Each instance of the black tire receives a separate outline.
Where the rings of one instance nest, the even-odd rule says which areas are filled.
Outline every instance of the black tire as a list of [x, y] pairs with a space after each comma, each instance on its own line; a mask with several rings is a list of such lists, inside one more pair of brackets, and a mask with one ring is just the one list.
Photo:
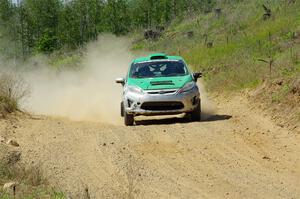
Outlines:
[[127, 126], [133, 126], [134, 124], [134, 115], [126, 113], [126, 111], [124, 111], [124, 124]]
[[201, 102], [200, 99], [196, 108], [192, 113], [191, 111], [191, 117], [192, 121], [199, 122], [197, 121], [201, 121]]
[[120, 110], [121, 114], [121, 117], [124, 117], [124, 102], [121, 102]]

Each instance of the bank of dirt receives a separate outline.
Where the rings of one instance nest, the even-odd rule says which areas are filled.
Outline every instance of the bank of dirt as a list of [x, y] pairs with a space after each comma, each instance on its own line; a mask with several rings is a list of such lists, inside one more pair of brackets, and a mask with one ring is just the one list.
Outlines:
[[199, 123], [188, 123], [185, 119], [179, 118], [156, 120], [140, 121], [137, 126], [128, 127], [90, 122], [76, 122], [65, 119], [42, 116], [27, 117], [14, 121], [14, 127], [9, 127], [3, 119], [0, 123], [1, 134], [14, 128], [10, 135], [18, 140], [22, 154], [22, 161], [28, 164], [39, 164], [53, 185], [60, 188], [73, 198], [190, 198], [300, 198], [300, 132], [283, 128], [273, 123], [269, 117], [258, 110], [250, 106], [244, 97], [237, 96], [230, 99], [216, 98], [217, 109], [214, 114], [206, 116], [206, 120]]

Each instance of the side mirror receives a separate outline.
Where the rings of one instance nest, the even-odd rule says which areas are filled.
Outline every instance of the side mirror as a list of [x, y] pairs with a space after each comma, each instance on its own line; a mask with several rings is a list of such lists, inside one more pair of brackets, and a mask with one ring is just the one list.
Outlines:
[[198, 72], [197, 73], [193, 73], [192, 75], [194, 79], [194, 80], [196, 83], [198, 79], [202, 77], [202, 73]]
[[117, 78], [116, 81], [116, 83], [124, 85], [125, 83], [125, 79], [123, 78]]

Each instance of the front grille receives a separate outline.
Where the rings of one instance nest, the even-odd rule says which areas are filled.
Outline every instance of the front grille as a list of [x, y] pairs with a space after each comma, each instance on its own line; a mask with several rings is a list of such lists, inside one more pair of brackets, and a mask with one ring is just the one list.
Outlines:
[[146, 110], [152, 111], [156, 111], [173, 110], [179, 110], [183, 108], [185, 108], [184, 107], [183, 103], [179, 102], [146, 102], [142, 104], [141, 109]]
[[178, 90], [151, 90], [153, 91], [148, 91], [147, 93], [152, 95], [163, 94], [173, 94]]

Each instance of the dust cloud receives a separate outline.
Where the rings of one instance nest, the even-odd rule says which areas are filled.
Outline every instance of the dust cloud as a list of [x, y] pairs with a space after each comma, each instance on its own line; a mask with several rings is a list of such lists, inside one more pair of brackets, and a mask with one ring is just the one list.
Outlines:
[[[118, 37], [111, 35], [101, 35], [97, 41], [89, 44], [86, 49], [82, 61], [78, 64], [82, 67], [56, 71], [47, 64], [49, 61], [47, 57], [43, 56], [34, 57], [25, 63], [21, 63], [23, 67], [17, 67], [18, 69], [11, 67], [1, 67], [1, 70], [8, 71], [11, 73], [19, 73], [30, 87], [30, 96], [21, 105], [23, 109], [31, 113], [45, 115], [68, 118], [72, 120], [81, 121], [92, 121], [117, 125], [122, 124], [122, 119], [120, 116], [120, 104], [122, 97], [122, 86], [115, 83], [115, 78], [125, 76], [131, 61], [134, 57], [144, 55], [149, 53], [134, 54], [130, 49], [131, 43], [129, 39], [122, 37]], [[200, 81], [199, 84], [201, 94], [203, 118], [205, 120], [215, 113], [215, 106], [208, 97], [204, 88], [204, 82]]]
[[211, 117], [214, 116], [217, 111], [216, 105], [214, 103], [209, 97], [209, 96], [205, 89], [205, 84], [203, 80], [199, 80], [198, 85], [200, 91], [201, 97], [202, 119], [203, 120], [207, 120]]
[[82, 62], [83, 67], [79, 70], [68, 70], [59, 72], [49, 69], [49, 67], [35, 67], [40, 69], [31, 70], [24, 74], [24, 78], [31, 86], [31, 98], [24, 103], [25, 109], [35, 114], [41, 114], [46, 115], [66, 117], [73, 120], [88, 120], [113, 124], [118, 124], [121, 122], [120, 113], [120, 106], [122, 89], [121, 86], [115, 83], [115, 78], [125, 76], [130, 62], [134, 56], [130, 51], [130, 42], [124, 38], [120, 38], [110, 35], [99, 36], [97, 41], [88, 45], [86, 53]]

